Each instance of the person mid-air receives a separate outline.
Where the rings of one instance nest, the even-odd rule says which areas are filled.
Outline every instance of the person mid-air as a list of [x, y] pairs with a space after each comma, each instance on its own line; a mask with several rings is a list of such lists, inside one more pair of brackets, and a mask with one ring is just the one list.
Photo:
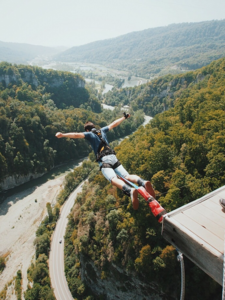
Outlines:
[[139, 206], [138, 195], [138, 189], [132, 188], [117, 176], [122, 177], [132, 182], [144, 187], [149, 194], [155, 196], [155, 194], [150, 181], [143, 180], [143, 179], [136, 175], [130, 175], [125, 169], [122, 165], [117, 158], [115, 153], [110, 147], [107, 138], [107, 132], [121, 124], [124, 120], [130, 117], [130, 114], [124, 113], [124, 116], [116, 120], [109, 125], [97, 130], [92, 122], [86, 122], [84, 126], [85, 132], [81, 133], [73, 132], [69, 133], [65, 133], [57, 132], [56, 135], [57, 138], [71, 138], [75, 139], [84, 138], [90, 143], [93, 150], [96, 156], [96, 160], [99, 164], [101, 171], [105, 178], [118, 188], [122, 190], [124, 194], [130, 196], [134, 209], [137, 210]]

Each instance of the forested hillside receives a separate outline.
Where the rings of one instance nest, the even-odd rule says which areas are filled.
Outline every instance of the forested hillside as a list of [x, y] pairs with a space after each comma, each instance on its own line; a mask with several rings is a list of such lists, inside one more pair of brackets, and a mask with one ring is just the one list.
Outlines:
[[[33, 67], [11, 65], [7, 63], [0, 63], [0, 183], [9, 176], [24, 175], [30, 174], [31, 179], [35, 173], [41, 174], [46, 172], [51, 169], [54, 165], [73, 159], [86, 156], [92, 150], [85, 140], [64, 139], [59, 141], [55, 136], [56, 131], [67, 132], [84, 132], [83, 126], [86, 121], [91, 120], [97, 125], [101, 127], [121, 116], [122, 112], [115, 110], [114, 112], [108, 111], [101, 114], [101, 105], [93, 89], [85, 88], [85, 83], [83, 78], [79, 75], [66, 72], [60, 72]], [[138, 112], [133, 118], [117, 130], [110, 132], [110, 142], [115, 138], [115, 134], [120, 137], [132, 132], [143, 122], [143, 115]]]
[[209, 65], [198, 70], [185, 73], [186, 74], [174, 75], [167, 75], [154, 80], [146, 84], [141, 85], [136, 87], [119, 89], [114, 88], [105, 95], [104, 103], [114, 106], [122, 105], [127, 105], [131, 106], [134, 111], [139, 109], [143, 109], [147, 115], [154, 116], [159, 113], [169, 109], [173, 107], [176, 99], [180, 97], [185, 90], [185, 92], [193, 87], [203, 83], [208, 82], [209, 78], [216, 72], [220, 74], [221, 65], [225, 64], [224, 63], [224, 57], [220, 60], [216, 61]]
[[137, 75], [148, 79], [153, 76], [171, 73], [180, 73], [183, 69], [187, 70], [191, 70], [199, 68], [208, 64], [214, 60], [225, 56], [225, 20], [219, 21], [211, 21], [196, 23], [190, 23], [174, 24], [164, 27], [155, 28], [131, 33], [112, 39], [94, 42], [86, 45], [72, 48], [56, 56], [56, 60], [71, 62], [84, 62], [104, 64], [115, 69], [125, 70], [129, 71], [132, 75]]
[[[70, 224], [68, 228], [66, 254], [66, 272], [71, 291], [76, 299], [89, 299], [88, 295], [92, 294], [94, 299], [106, 298], [108, 291], [98, 284], [103, 281], [106, 285], [116, 273], [115, 269], [122, 268], [125, 272], [119, 276], [115, 285], [115, 293], [123, 293], [125, 300], [130, 288], [136, 297], [137, 290], [130, 283], [128, 289], [125, 288], [129, 278], [139, 280], [151, 287], [155, 286], [151, 295], [157, 291], [163, 299], [178, 299], [180, 291], [180, 272], [175, 250], [161, 238], [161, 227], [154, 218], [145, 202], [141, 200], [139, 210], [134, 212], [129, 198], [123, 195], [121, 191], [111, 186], [99, 172], [89, 178], [89, 182], [85, 187], [82, 194], [78, 196], [70, 218]], [[163, 113], [156, 115], [153, 121], [144, 128], [142, 127], [134, 134], [119, 145], [116, 149], [119, 159], [131, 174], [138, 174], [142, 177], [151, 180], [155, 187], [157, 198], [167, 211], [173, 210], [196, 199], [225, 184], [225, 58], [214, 62], [207, 67], [200, 70], [198, 74], [208, 74], [198, 82], [194, 81], [185, 88], [181, 85], [174, 99], [174, 107]], [[192, 300], [221, 299], [221, 287], [189, 261], [186, 258], [186, 298]], [[82, 283], [80, 273], [84, 279]]]

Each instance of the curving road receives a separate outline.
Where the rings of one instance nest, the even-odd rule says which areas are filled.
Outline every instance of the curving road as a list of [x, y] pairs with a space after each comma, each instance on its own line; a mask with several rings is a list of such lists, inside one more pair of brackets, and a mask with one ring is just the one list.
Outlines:
[[[52, 238], [50, 254], [49, 261], [49, 269], [52, 287], [54, 291], [55, 296], [57, 300], [74, 300], [68, 287], [64, 271], [64, 237], [68, 221], [67, 217], [69, 214], [74, 204], [74, 201], [78, 193], [81, 192], [84, 182], [82, 182], [71, 194], [68, 199], [63, 206], [61, 210], [60, 217], [58, 221]], [[59, 243], [60, 239], [62, 239], [62, 243]]]

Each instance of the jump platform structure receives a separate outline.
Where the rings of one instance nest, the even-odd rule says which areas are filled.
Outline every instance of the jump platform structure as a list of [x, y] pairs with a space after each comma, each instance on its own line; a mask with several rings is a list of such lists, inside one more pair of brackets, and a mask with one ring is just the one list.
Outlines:
[[163, 217], [162, 230], [162, 236], [171, 244], [181, 252], [206, 273], [222, 286], [223, 286], [223, 274], [225, 235], [225, 211], [219, 203], [219, 199], [225, 198], [225, 186], [224, 186], [200, 198], [169, 213]]

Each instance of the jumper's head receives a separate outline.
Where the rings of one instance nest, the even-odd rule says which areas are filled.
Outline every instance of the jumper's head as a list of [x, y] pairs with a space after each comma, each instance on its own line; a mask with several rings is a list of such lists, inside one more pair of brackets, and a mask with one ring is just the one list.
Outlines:
[[92, 131], [92, 129], [96, 127], [95, 126], [92, 122], [87, 121], [89, 122], [87, 122], [84, 124], [84, 128], [86, 132], [88, 131]]

